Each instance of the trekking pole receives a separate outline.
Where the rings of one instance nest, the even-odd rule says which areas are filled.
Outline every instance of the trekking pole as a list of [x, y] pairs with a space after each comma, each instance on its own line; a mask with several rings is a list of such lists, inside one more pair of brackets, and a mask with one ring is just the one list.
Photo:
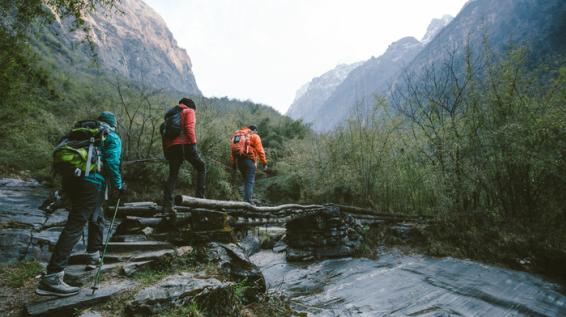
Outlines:
[[113, 216], [110, 226], [108, 229], [103, 251], [102, 255], [97, 272], [94, 277], [92, 289], [92, 295], [96, 294], [95, 293], [97, 289], [98, 291], [98, 285], [102, 268], [104, 264], [104, 259], [107, 249], [108, 244], [110, 239], [112, 228], [114, 224], [120, 202], [120, 198], [118, 198]]

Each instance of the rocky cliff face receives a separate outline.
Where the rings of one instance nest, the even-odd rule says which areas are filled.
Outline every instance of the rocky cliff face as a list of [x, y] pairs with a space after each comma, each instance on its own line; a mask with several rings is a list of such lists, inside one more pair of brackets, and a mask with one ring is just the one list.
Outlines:
[[[163, 19], [150, 7], [141, 0], [121, 0], [117, 5], [117, 11], [98, 10], [94, 13], [85, 17], [100, 65], [104, 71], [119, 75], [144, 86], [178, 92], [188, 95], [201, 95], [194, 77], [191, 60], [186, 51], [178, 46], [176, 41]], [[64, 56], [59, 60], [76, 68], [78, 63], [85, 64], [84, 60], [89, 51], [84, 44], [78, 44], [85, 38], [84, 33], [78, 32], [67, 32], [70, 28], [70, 22], [58, 20], [49, 28], [54, 36], [46, 38], [56, 38], [60, 43], [49, 43], [56, 48], [55, 53]], [[68, 48], [69, 50], [61, 49], [61, 46]], [[84, 70], [85, 65], [78, 66]], [[46, 36], [41, 39], [45, 42]]]
[[482, 54], [486, 43], [491, 51], [496, 55], [510, 48], [518, 46], [525, 46], [529, 48], [535, 65], [546, 58], [566, 51], [566, 41], [564, 41], [564, 35], [566, 31], [566, 2], [562, 0], [502, 0], [498, 1], [484, 0], [474, 0], [468, 2], [453, 21], [433, 38], [411, 63], [408, 68], [408, 72], [417, 74], [425, 67], [438, 64], [447, 59], [449, 54], [454, 54], [457, 61], [461, 60], [469, 42], [471, 51], [476, 54]]
[[425, 44], [425, 45], [432, 41], [437, 34], [453, 20], [453, 17], [449, 15], [444, 15], [442, 18], [438, 19], [433, 19], [429, 25], [426, 33], [421, 40], [421, 43]]
[[375, 104], [375, 97], [378, 95], [383, 95], [388, 92], [392, 81], [400, 74], [403, 69], [416, 55], [422, 48], [422, 44], [413, 37], [406, 37], [390, 45], [384, 54], [379, 57], [370, 59], [350, 73], [346, 79], [339, 85], [328, 99], [323, 106], [323, 111], [317, 116], [317, 120], [313, 125], [315, 130], [324, 132], [332, 130], [344, 122], [356, 108], [364, 109]]
[[[296, 99], [288, 112], [290, 116], [296, 119], [301, 119], [311, 124], [316, 131], [323, 132], [332, 130], [344, 122], [356, 107], [364, 108], [375, 104], [375, 95], [384, 95], [388, 93], [392, 83], [402, 71], [422, 49], [424, 44], [412, 37], [406, 37], [390, 45], [384, 54], [378, 57], [373, 57], [352, 69], [341, 81], [335, 81], [338, 85], [316, 85], [316, 90], [310, 88], [317, 81], [316, 77], [309, 85], [309, 92]], [[441, 19], [434, 19], [428, 29], [425, 39], [433, 39], [443, 26], [450, 22], [450, 17], [446, 16]]]
[[337, 86], [341, 84], [342, 82], [352, 70], [361, 65], [363, 63], [355, 63], [353, 64], [342, 64], [318, 77], [314, 78], [308, 83], [304, 85], [297, 91], [295, 99], [286, 114], [288, 116], [294, 119], [301, 119], [307, 123], [311, 123], [315, 121], [318, 114], [321, 110], [321, 107], [330, 96]]
[[463, 58], [469, 43], [472, 54], [477, 57], [485, 52], [485, 43], [494, 56], [499, 56], [510, 48], [524, 46], [530, 49], [528, 64], [535, 67], [542, 62], [556, 63], [556, 56], [563, 55], [566, 51], [566, 42], [563, 37], [566, 32], [566, 1], [560, 0], [474, 0], [468, 2], [454, 20], [447, 17], [433, 20], [421, 42], [415, 40], [404, 39], [391, 45], [387, 52], [380, 57], [371, 59], [351, 72], [345, 80], [338, 86], [316, 114], [313, 126], [318, 131], [330, 131], [345, 121], [356, 106], [367, 107], [374, 103], [373, 96], [377, 94], [387, 96], [396, 95], [403, 87], [403, 73], [416, 80], [420, 80], [425, 69], [436, 69], [451, 57], [456, 65], [464, 65]]

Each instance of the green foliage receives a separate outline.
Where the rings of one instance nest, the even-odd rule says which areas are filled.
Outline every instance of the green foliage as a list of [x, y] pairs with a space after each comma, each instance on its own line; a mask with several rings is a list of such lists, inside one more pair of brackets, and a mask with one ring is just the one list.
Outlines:
[[26, 261], [13, 264], [6, 264], [0, 265], [0, 279], [3, 283], [9, 287], [16, 288], [22, 287], [24, 284], [26, 282], [38, 275], [39, 275], [43, 268], [38, 262], [32, 261]]
[[246, 278], [234, 284], [232, 287], [234, 294], [234, 295], [239, 302], [244, 302], [245, 298], [246, 292], [249, 288], [248, 282]]
[[190, 302], [189, 304], [158, 315], [158, 316], [163, 317], [174, 317], [178, 316], [193, 317], [201, 317], [205, 316], [199, 306], [196, 302]]
[[141, 283], [142, 285], [147, 286], [154, 284], [164, 278], [170, 274], [171, 273], [165, 270], [160, 270], [156, 268], [152, 268], [150, 269], [141, 270], [139, 271], [134, 273], [132, 277], [135, 280]]
[[566, 235], [562, 229], [566, 221], [566, 177], [566, 107], [566, 79], [564, 67], [558, 69], [545, 67], [531, 71], [525, 67], [526, 51], [516, 49], [501, 59], [468, 57], [461, 68], [448, 62], [442, 67], [425, 71], [422, 78], [409, 78], [404, 93], [393, 106], [382, 100], [372, 109], [358, 109], [344, 127], [327, 135], [313, 136], [298, 144], [286, 162], [295, 169], [291, 173], [302, 182], [301, 198], [308, 201], [348, 203], [371, 207], [378, 210], [453, 217], [457, 214], [477, 212], [491, 214], [505, 221], [527, 224], [539, 231], [537, 237], [559, 248], [566, 244]]

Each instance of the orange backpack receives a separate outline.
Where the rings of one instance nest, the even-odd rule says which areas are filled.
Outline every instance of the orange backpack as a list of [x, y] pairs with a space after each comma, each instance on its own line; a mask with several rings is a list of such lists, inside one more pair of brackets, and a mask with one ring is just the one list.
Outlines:
[[257, 133], [254, 131], [248, 131], [236, 130], [230, 140], [230, 148], [233, 155], [238, 156], [248, 156], [253, 153], [250, 147], [251, 135]]

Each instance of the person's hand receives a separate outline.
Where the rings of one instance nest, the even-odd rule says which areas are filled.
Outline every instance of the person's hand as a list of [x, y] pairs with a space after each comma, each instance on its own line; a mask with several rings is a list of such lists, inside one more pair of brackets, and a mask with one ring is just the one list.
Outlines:
[[120, 198], [124, 197], [127, 193], [128, 189], [127, 188], [126, 182], [125, 184], [123, 181], [122, 186], [118, 191], [118, 193]]
[[122, 198], [126, 195], [127, 191], [127, 187], [125, 183], [122, 183], [122, 185], [119, 189], [114, 187], [114, 188], [111, 193], [111, 199], [116, 200]]
[[262, 168], [263, 172], [267, 172], [268, 168], [268, 165], [266, 164], [264, 165], [263, 166], [263, 170]]

